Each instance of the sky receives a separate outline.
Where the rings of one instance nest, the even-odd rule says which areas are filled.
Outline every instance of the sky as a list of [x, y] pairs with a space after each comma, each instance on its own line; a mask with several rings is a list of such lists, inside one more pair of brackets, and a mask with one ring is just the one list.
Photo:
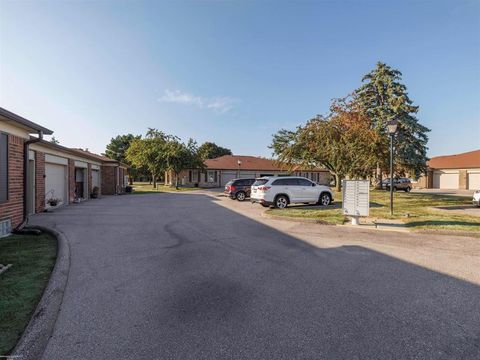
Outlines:
[[240, 155], [271, 156], [270, 144], [273, 134], [282, 128], [292, 129], [318, 114], [327, 114], [331, 99], [345, 96], [361, 85], [361, 78], [380, 60], [401, 71], [411, 99], [420, 107], [417, 119], [429, 129], [429, 156], [457, 153], [480, 148], [480, 0], [424, 1], [170, 1], [0, 1], [0, 106], [53, 130], [56, 138], [64, 146], [85, 148], [101, 154], [112, 137], [121, 134], [144, 134], [149, 127], [180, 136], [183, 140], [212, 141]]

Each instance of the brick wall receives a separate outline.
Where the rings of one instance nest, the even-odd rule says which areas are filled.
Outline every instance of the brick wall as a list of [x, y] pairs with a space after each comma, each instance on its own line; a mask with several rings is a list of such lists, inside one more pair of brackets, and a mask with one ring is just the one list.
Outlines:
[[92, 193], [92, 170], [91, 165], [89, 162], [87, 165], [87, 175], [88, 187], [87, 185], [88, 190], [88, 194], [86, 194], [86, 198], [90, 198], [90, 194]]
[[36, 213], [44, 211], [45, 207], [45, 153], [37, 151], [35, 153], [35, 209]]
[[459, 170], [459, 189], [465, 190], [468, 189], [468, 177], [466, 168], [461, 170]]
[[70, 159], [68, 159], [68, 185], [67, 183], [68, 189], [68, 193], [69, 203], [73, 202], [75, 199], [75, 165], [74, 160]]
[[16, 227], [22, 222], [23, 216], [23, 165], [24, 161], [23, 156], [23, 149], [24, 139], [10, 134], [8, 136], [8, 181], [9, 179], [8, 187], [8, 201], [0, 204], [0, 219], [11, 219], [12, 225], [12, 229]]
[[116, 167], [112, 166], [102, 166], [101, 169], [101, 184], [102, 194], [107, 195], [115, 195], [116, 193]]

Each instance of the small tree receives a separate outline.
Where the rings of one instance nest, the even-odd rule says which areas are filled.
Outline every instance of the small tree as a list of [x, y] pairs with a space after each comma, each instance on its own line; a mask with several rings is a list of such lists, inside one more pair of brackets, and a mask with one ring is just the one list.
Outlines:
[[137, 138], [133, 139], [125, 153], [126, 159], [131, 165], [137, 168], [143, 168], [148, 170], [152, 177], [153, 183], [153, 187], [157, 188], [157, 178], [163, 174], [167, 168], [167, 165], [165, 155], [165, 147], [168, 137], [167, 135], [155, 129], [149, 129], [145, 138]]
[[172, 171], [175, 177], [175, 188], [178, 189], [178, 181], [180, 173], [185, 169], [194, 168], [203, 168], [203, 162], [198, 153], [196, 142], [190, 139], [187, 144], [182, 143], [177, 137], [171, 137], [166, 143], [164, 149], [165, 160], [167, 169]]

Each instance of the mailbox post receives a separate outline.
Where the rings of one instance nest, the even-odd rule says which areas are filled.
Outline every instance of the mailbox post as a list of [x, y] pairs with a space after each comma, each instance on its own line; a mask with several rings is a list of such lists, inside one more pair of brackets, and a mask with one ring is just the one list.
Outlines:
[[370, 186], [369, 181], [365, 180], [343, 180], [342, 185], [342, 200], [343, 214], [352, 217], [352, 225], [359, 225], [359, 217], [364, 216], [369, 216], [369, 192]]

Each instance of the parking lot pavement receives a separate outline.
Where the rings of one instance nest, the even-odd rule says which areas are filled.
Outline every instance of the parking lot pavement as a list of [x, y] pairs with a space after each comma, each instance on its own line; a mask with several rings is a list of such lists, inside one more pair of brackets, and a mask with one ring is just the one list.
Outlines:
[[441, 235], [385, 230], [376, 230], [369, 227], [360, 227], [325, 225], [310, 223], [301, 223], [262, 216], [266, 209], [257, 204], [252, 204], [248, 201], [240, 202], [225, 197], [210, 191], [207, 194], [216, 198], [218, 204], [261, 223], [300, 239], [319, 248], [325, 248], [354, 245], [366, 247], [427, 268], [480, 284], [480, 239], [461, 236]]
[[480, 359], [480, 328], [479, 239], [421, 237], [404, 234], [368, 231], [330, 226], [323, 227], [264, 219], [258, 206], [200, 193], [166, 193], [107, 197], [62, 208], [53, 212], [32, 216], [31, 223], [52, 227], [66, 236], [71, 248], [70, 270], [61, 308], [43, 358], [47, 360], [100, 359], [104, 360], [201, 359], [423, 359]]

